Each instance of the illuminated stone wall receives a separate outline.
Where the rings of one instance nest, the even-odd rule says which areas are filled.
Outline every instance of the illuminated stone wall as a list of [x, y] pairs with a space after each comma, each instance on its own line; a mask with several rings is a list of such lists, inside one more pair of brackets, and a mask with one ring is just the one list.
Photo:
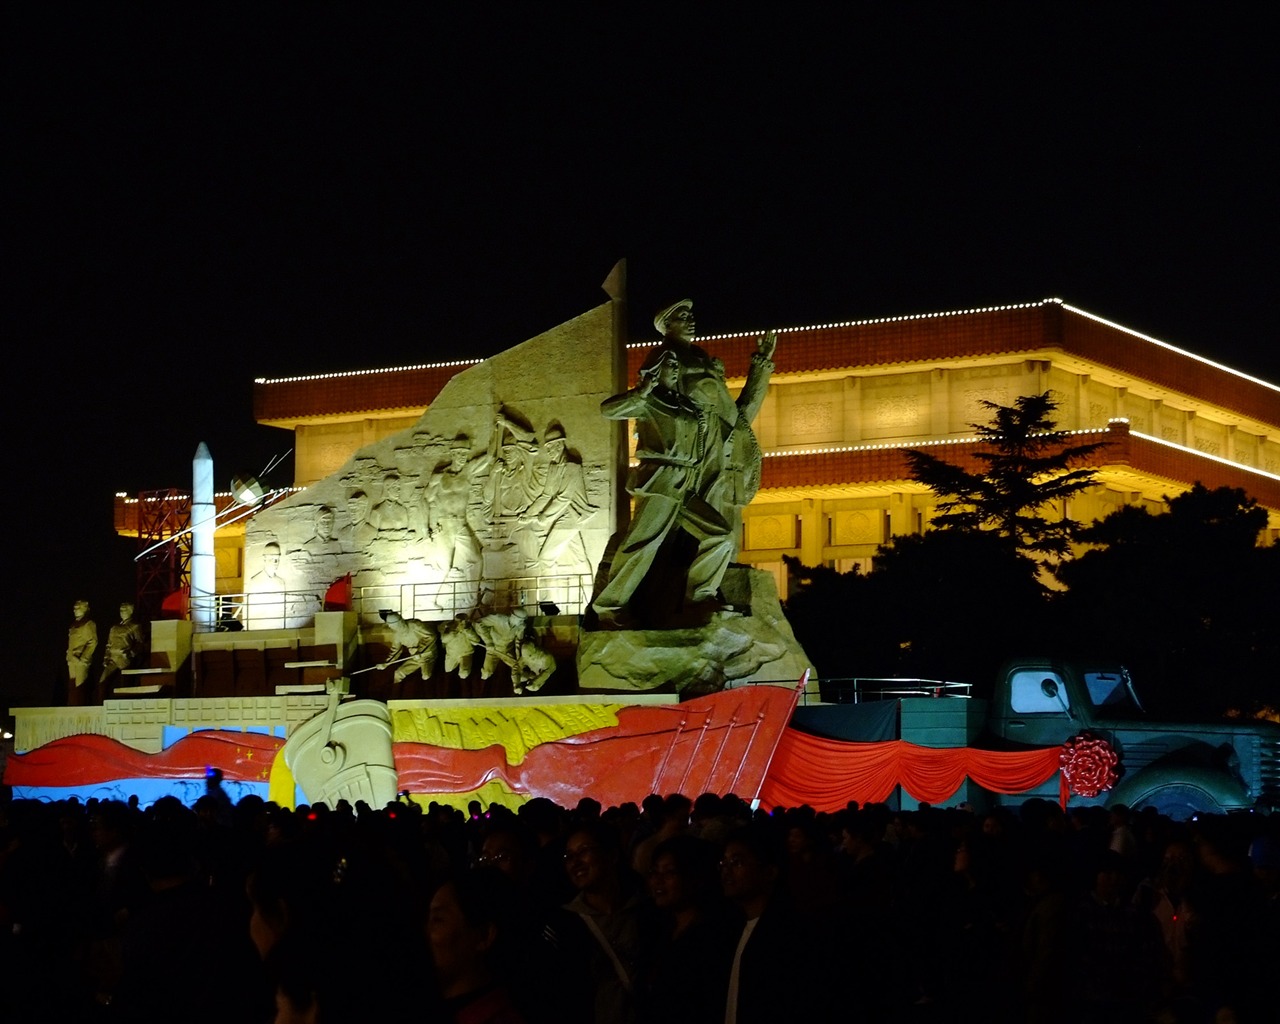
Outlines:
[[[393, 608], [407, 617], [442, 620], [477, 607], [508, 608], [548, 601], [568, 611], [589, 598], [592, 576], [617, 522], [617, 457], [622, 427], [599, 416], [600, 401], [617, 392], [623, 360], [617, 309], [611, 301], [512, 349], [455, 373], [422, 416], [406, 428], [359, 447], [323, 479], [255, 516], [246, 528], [243, 619], [248, 628], [297, 627], [311, 620], [331, 582], [349, 573], [363, 608]], [[330, 431], [318, 425], [298, 428], [299, 462], [307, 473], [338, 460], [343, 441], [379, 429], [379, 425]]]

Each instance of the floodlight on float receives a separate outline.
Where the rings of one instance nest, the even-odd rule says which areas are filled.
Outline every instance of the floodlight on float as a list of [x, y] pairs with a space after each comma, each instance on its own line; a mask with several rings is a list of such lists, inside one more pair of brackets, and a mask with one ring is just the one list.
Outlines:
[[248, 506], [255, 505], [262, 500], [267, 492], [256, 476], [246, 474], [234, 476], [231, 481], [230, 488], [232, 496], [238, 504]]

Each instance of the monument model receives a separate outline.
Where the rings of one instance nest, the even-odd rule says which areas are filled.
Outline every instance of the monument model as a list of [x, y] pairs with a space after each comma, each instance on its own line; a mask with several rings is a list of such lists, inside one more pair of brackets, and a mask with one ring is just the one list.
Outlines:
[[[17, 709], [18, 736], [4, 776], [17, 796], [199, 796], [206, 765], [222, 771], [229, 785], [279, 802], [365, 800], [377, 806], [407, 791], [416, 800], [517, 802], [538, 795], [571, 804], [586, 795], [612, 805], [656, 793], [732, 792], [765, 801], [840, 807], [849, 799], [884, 799], [886, 792], [851, 789], [874, 755], [876, 783], [942, 803], [974, 769], [964, 747], [946, 751], [964, 761], [935, 792], [919, 781], [939, 777], [929, 748], [890, 743], [831, 741], [815, 756], [786, 729], [810, 666], [782, 614], [772, 573], [737, 563], [745, 509], [761, 486], [761, 450], [753, 427], [774, 371], [775, 333], [739, 340], [733, 373], [697, 343], [691, 301], [674, 302], [654, 318], [659, 337], [629, 381], [623, 326], [624, 283], [621, 264], [604, 284], [610, 301], [503, 353], [454, 373], [418, 420], [357, 449], [324, 477], [254, 513], [244, 532], [238, 633], [219, 620], [156, 619], [148, 643], [126, 603], [108, 637], [101, 682], [121, 698], [90, 707], [84, 688], [99, 638], [85, 601], [76, 602], [67, 647], [68, 708]], [[883, 384], [783, 383], [842, 395], [842, 414], [791, 402], [791, 427], [851, 423], [888, 430], [902, 419], [924, 434], [923, 414], [894, 369]], [[1062, 749], [982, 753], [980, 761], [1017, 774], [1016, 794], [1061, 774]], [[1066, 323], [1093, 332], [1079, 313], [1041, 305], [972, 314], [976, 331], [991, 316]], [[840, 546], [870, 514], [833, 505], [827, 540]], [[786, 529], [753, 531], [747, 522], [747, 552], [790, 547]], [[823, 558], [822, 530], [802, 530], [810, 565]], [[778, 454], [780, 424], [766, 414], [759, 428]], [[999, 369], [1009, 388], [1029, 373], [1020, 348], [1016, 372]], [[972, 369], [974, 394], [989, 394], [988, 367]], [[201, 444], [194, 467], [211, 480], [211, 457]], [[808, 344], [811, 367], [828, 367], [826, 349]], [[839, 456], [880, 458], [878, 442]], [[624, 423], [634, 423], [636, 445], [631, 469]], [[960, 414], [968, 390], [941, 404]], [[212, 509], [212, 486], [192, 489]], [[819, 761], [832, 785], [818, 794]], [[821, 455], [807, 448], [785, 464]], [[1053, 366], [1033, 366], [1038, 384]], [[960, 707], [965, 730], [976, 721]]]

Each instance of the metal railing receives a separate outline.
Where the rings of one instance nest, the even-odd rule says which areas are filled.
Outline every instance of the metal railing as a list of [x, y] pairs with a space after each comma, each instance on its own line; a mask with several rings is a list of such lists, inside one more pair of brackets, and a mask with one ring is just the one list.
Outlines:
[[896, 699], [902, 697], [951, 698], [969, 699], [972, 695], [972, 684], [929, 679], [901, 678], [843, 677], [819, 679], [819, 687], [824, 699], [831, 703], [858, 703]]
[[[592, 596], [593, 579], [584, 573], [489, 580], [475, 579], [356, 587], [352, 595], [352, 607], [362, 624], [377, 624], [382, 610], [392, 610], [404, 617], [429, 621], [447, 619], [479, 609], [506, 613], [523, 608], [530, 616], [559, 614], [580, 615], [586, 611]], [[262, 629], [299, 628], [310, 624], [323, 606], [323, 594], [309, 591], [285, 591], [268, 593], [222, 593], [206, 599], [192, 598], [193, 618], [198, 632]], [[198, 600], [216, 601], [213, 612], [204, 622], [194, 612]]]
[[353, 607], [362, 623], [376, 623], [382, 610], [392, 610], [406, 618], [441, 620], [480, 609], [497, 612], [510, 612], [521, 608], [530, 615], [584, 614], [591, 599], [592, 580], [590, 576], [574, 574], [483, 580], [477, 579], [358, 587], [353, 594]]

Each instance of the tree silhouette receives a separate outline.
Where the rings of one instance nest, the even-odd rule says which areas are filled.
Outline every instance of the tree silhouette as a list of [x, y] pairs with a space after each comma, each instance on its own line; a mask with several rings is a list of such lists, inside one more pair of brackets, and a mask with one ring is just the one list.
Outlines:
[[921, 450], [909, 450], [906, 454], [915, 478], [939, 495], [933, 524], [938, 530], [992, 531], [1021, 551], [1033, 555], [1065, 555], [1077, 526], [1065, 516], [1051, 521], [1042, 513], [1091, 486], [1097, 471], [1075, 466], [1105, 445], [1106, 441], [1071, 445], [1069, 433], [1058, 430], [1052, 415], [1058, 404], [1049, 391], [1038, 395], [1019, 397], [1012, 407], [983, 400], [982, 405], [992, 413], [991, 423], [972, 424], [984, 446], [973, 454], [985, 469], [977, 473]]
[[1280, 703], [1274, 668], [1280, 663], [1280, 631], [1276, 625], [1276, 609], [1280, 607], [1280, 547], [1257, 547], [1258, 534], [1267, 524], [1267, 512], [1238, 488], [1209, 489], [1199, 484], [1181, 495], [1166, 498], [1168, 512], [1153, 514], [1138, 506], [1125, 506], [1079, 532], [1079, 540], [1098, 546], [1059, 567], [1058, 574], [1068, 590], [1055, 599], [1067, 626], [1093, 652], [1128, 664], [1150, 709], [1163, 716], [1192, 717], [1234, 709], [1250, 713]]

